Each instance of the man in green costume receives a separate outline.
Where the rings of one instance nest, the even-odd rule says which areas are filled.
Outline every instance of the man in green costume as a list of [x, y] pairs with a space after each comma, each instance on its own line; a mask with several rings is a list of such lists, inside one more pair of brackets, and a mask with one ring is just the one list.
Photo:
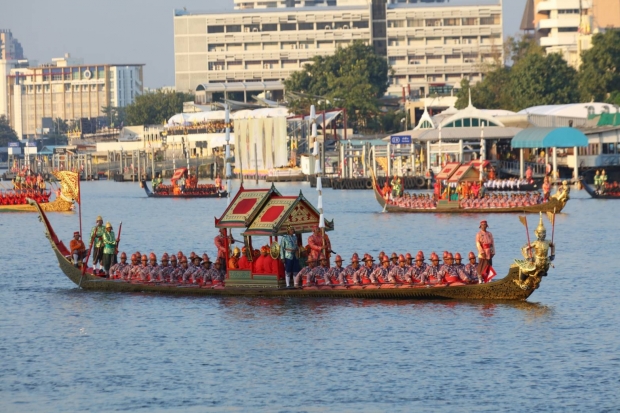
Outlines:
[[107, 221], [105, 228], [102, 239], [104, 244], [103, 249], [103, 265], [106, 278], [109, 277], [109, 271], [112, 264], [116, 262], [115, 256], [116, 242], [115, 236], [111, 224]]

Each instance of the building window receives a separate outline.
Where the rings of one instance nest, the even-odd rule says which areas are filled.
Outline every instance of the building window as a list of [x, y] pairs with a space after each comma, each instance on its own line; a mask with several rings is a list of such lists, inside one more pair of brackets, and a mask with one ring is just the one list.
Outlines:
[[369, 24], [368, 20], [363, 20], [361, 21], [356, 21], [352, 22], [352, 27], [355, 29], [367, 29], [369, 28]]
[[296, 23], [283, 23], [281, 24], [280, 25], [280, 31], [296, 31], [297, 29], [297, 27]]
[[463, 27], [464, 26], [473, 26], [478, 25], [478, 19], [476, 18], [463, 18], [461, 19]]
[[410, 27], [423, 27], [424, 25], [424, 20], [422, 19], [407, 19], [407, 26]]
[[389, 21], [388, 23], [388, 27], [391, 28], [402, 28], [406, 27], [406, 21], [404, 20], [395, 20], [393, 21]]
[[298, 30], [314, 30], [314, 23], [302, 23], [300, 22], [298, 26]]
[[443, 25], [446, 26], [460, 26], [460, 19], [456, 18], [445, 18], [443, 22]]
[[69, 84], [65, 84], [64, 87], [65, 92], [70, 92], [71, 90], [71, 85]]
[[579, 14], [579, 9], [565, 9], [563, 10], [558, 10], [558, 14]]
[[480, 18], [480, 25], [499, 25], [500, 23], [500, 17], [498, 14], [494, 14], [489, 17], [484, 17]]
[[558, 32], [576, 32], [578, 31], [578, 27], [560, 27], [559, 29], [558, 27]]
[[277, 31], [278, 29], [277, 24], [262, 24], [261, 29], [261, 31], [265, 32], [270, 31]]
[[241, 32], [241, 25], [227, 25], [226, 28], [226, 33], [234, 33]]
[[64, 80], [71, 80], [71, 75], [70, 73], [66, 73], [65, 75], [64, 73]]
[[430, 27], [441, 26], [442, 24], [442, 23], [441, 19], [426, 19], [425, 24], [426, 27]]
[[208, 48], [208, 52], [221, 52], [225, 51], [225, 45], [223, 44], [209, 44]]
[[616, 147], [615, 143], [603, 143], [602, 146], [603, 154], [615, 154], [616, 152]]
[[254, 24], [250, 25], [244, 25], [243, 30], [245, 32], [259, 32], [260, 30], [260, 26], [257, 24]]
[[317, 22], [317, 30], [332, 30], [332, 22]]
[[211, 26], [208, 26], [207, 29], [207, 33], [224, 33], [225, 29], [225, 26], [221, 25], [215, 25]]

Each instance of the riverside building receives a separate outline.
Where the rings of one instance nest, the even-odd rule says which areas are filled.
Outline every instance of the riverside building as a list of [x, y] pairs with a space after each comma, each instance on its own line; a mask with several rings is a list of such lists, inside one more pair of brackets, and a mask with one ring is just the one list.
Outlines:
[[423, 96], [430, 93], [446, 94], [465, 77], [474, 83], [480, 80], [484, 71], [484, 64], [503, 59], [501, 3], [474, 5], [447, 3], [440, 0], [420, 2], [415, 0], [300, 0], [259, 1], [235, 0], [235, 10], [227, 13], [210, 13], [174, 10], [175, 79], [177, 91], [197, 92], [197, 103], [209, 103], [218, 94], [233, 100], [247, 101], [254, 93], [269, 92], [273, 100], [282, 99], [284, 88], [282, 82], [317, 55], [331, 55], [340, 47], [345, 47], [357, 39], [371, 45], [377, 53], [385, 57], [394, 70], [387, 95], [400, 96], [404, 87], [408, 87], [412, 95]]
[[101, 109], [106, 106], [123, 107], [132, 103], [136, 97], [143, 93], [143, 64], [110, 64], [84, 65], [81, 59], [76, 59], [67, 54], [62, 58], [52, 59], [52, 63], [35, 67], [17, 68], [11, 69], [6, 79], [7, 83], [8, 112], [10, 123], [20, 138], [36, 137], [53, 128], [53, 122], [58, 118], [65, 120], [91, 119], [106, 116]]

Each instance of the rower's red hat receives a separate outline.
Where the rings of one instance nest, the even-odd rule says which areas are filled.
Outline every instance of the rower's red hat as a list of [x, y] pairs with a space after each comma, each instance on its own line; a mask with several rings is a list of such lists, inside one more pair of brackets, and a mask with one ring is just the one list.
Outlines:
[[131, 260], [137, 260], [137, 257], [135, 253], [131, 255]]
[[156, 256], [152, 251], [149, 255], [149, 259], [156, 259]]
[[431, 261], [435, 260], [439, 260], [439, 259], [438, 255], [434, 252], [431, 253], [431, 257], [430, 259]]
[[406, 260], [404, 255], [403, 257], [402, 253], [400, 256], [399, 254], [398, 261], [401, 262], [405, 262]]
[[351, 262], [359, 262], [359, 257], [357, 253], [355, 253], [352, 255]]
[[457, 260], [461, 260], [462, 258], [461, 254], [458, 252], [456, 252], [454, 256], [454, 259]]
[[468, 255], [469, 259], [475, 258], [473, 259], [477, 258], [476, 257], [474, 253], [470, 251], [469, 253], [469, 257]]
[[417, 255], [422, 255], [420, 256], [424, 257], [424, 255], [423, 251], [419, 250], [421, 251], [418, 251]]
[[375, 261], [370, 255], [366, 254], [365, 258], [361, 261], [367, 262], [368, 261]]
[[165, 251], [162, 255], [161, 260], [168, 260], [169, 258], [169, 256]]
[[147, 259], [147, 257], [144, 253], [141, 257], [142, 262], [143, 261], [146, 261]]
[[483, 224], [487, 225], [488, 228], [488, 224], [486, 220], [481, 220], [483, 221], [480, 221], [479, 229], [482, 225]]
[[335, 260], [335, 262], [341, 262], [343, 261], [340, 255], [336, 255]]
[[405, 258], [407, 259], [411, 259], [412, 257], [413, 256], [409, 253], [406, 253]]
[[76, 231], [72, 234], [75, 236], [76, 235], [80, 235], [80, 232], [78, 231]]
[[385, 255], [384, 255], [381, 260], [382, 263], [389, 262], [390, 262], [390, 259]]
[[121, 258], [125, 257], [126, 258], [127, 257], [125, 252], [122, 252], [121, 254]]

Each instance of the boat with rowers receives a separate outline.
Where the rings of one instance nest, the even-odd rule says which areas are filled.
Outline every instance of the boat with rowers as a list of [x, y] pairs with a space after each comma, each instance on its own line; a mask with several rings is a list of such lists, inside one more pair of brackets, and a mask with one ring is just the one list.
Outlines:
[[[187, 168], [177, 168], [171, 180], [170, 185], [162, 184], [153, 187], [153, 191], [150, 190], [146, 181], [142, 179], [141, 184], [149, 198], [227, 198], [227, 191], [221, 187], [221, 183], [209, 184], [199, 184], [196, 175], [190, 175]], [[179, 184], [180, 179], [184, 181], [184, 184]]]
[[[506, 200], [500, 203], [494, 203], [483, 198], [470, 198], [466, 200], [451, 200], [450, 184], [454, 184], [470, 182], [481, 182], [480, 173], [480, 160], [463, 164], [455, 162], [447, 164], [435, 178], [436, 184], [435, 197], [427, 195], [418, 203], [411, 206], [397, 200], [392, 199], [391, 194], [385, 192], [378, 183], [373, 171], [371, 169], [372, 185], [376, 200], [385, 212], [414, 213], [509, 213], [513, 212], [524, 213], [553, 212], [557, 213], [561, 212], [570, 198], [570, 189], [566, 181], [559, 186], [555, 194], [542, 202], [531, 202], [531, 197], [515, 198], [514, 202]], [[448, 185], [441, 185], [445, 181]], [[539, 193], [535, 192], [537, 198]]]
[[[58, 179], [60, 187], [52, 201], [49, 201], [50, 193], [43, 196], [32, 191], [17, 190], [3, 193], [0, 203], [0, 212], [36, 212], [38, 208], [45, 212], [68, 212], [73, 211], [76, 201], [79, 202], [80, 197], [79, 176], [76, 172], [66, 171], [55, 171], [51, 173]], [[35, 198], [39, 197], [39, 201], [46, 201], [44, 202], [39, 202], [39, 207], [35, 207], [27, 202], [27, 198]]]
[[[319, 283], [295, 288], [286, 288], [283, 272], [256, 273], [253, 265], [248, 269], [227, 268], [224, 282], [204, 282], [196, 285], [168, 282], [110, 279], [95, 275], [94, 270], [86, 265], [81, 268], [75, 267], [71, 261], [70, 252], [52, 227], [44, 211], [35, 201], [29, 201], [38, 211], [48, 239], [61, 269], [68, 278], [82, 289], [97, 291], [161, 293], [183, 295], [233, 296], [364, 298], [393, 299], [463, 299], [486, 300], [526, 300], [538, 287], [543, 276], [547, 275], [549, 264], [546, 260], [527, 261], [525, 266], [518, 260], [509, 268], [507, 276], [499, 280], [481, 284], [465, 284], [458, 282], [444, 282], [432, 284], [421, 284], [401, 282], [391, 283], [384, 282], [370, 283], [366, 279], [362, 285], [345, 284], [327, 285]], [[272, 258], [279, 260], [278, 237], [284, 235], [289, 227], [295, 229], [300, 244], [301, 234], [311, 232], [323, 218], [301, 193], [297, 196], [282, 196], [273, 185], [270, 189], [246, 189], [241, 187], [220, 218], [215, 218], [215, 227], [229, 231], [233, 229], [242, 229], [243, 243], [248, 251], [253, 251], [252, 245], [255, 237], [267, 237], [271, 243]], [[324, 231], [333, 231], [335, 222], [324, 220]], [[227, 242], [226, 249], [229, 257], [231, 246]], [[271, 268], [284, 267], [280, 265]]]
[[607, 192], [602, 193], [598, 190], [587, 184], [583, 178], [579, 180], [583, 187], [590, 196], [595, 199], [620, 199], [620, 193], [612, 187], [612, 192]]

